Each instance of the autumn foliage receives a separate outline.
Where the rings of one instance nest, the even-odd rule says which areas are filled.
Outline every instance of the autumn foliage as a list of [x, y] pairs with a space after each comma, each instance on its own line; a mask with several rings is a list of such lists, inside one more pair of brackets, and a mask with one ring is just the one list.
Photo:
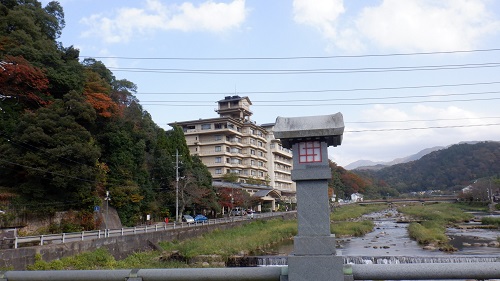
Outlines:
[[48, 91], [49, 81], [42, 70], [32, 65], [22, 57], [6, 56], [0, 61], [0, 93], [1, 95], [17, 99], [19, 103], [23, 104], [29, 108], [35, 108], [47, 105], [49, 103], [48, 99], [49, 95]]
[[118, 104], [114, 102], [111, 98], [109, 94], [111, 90], [110, 85], [102, 78], [96, 73], [92, 71], [87, 71], [86, 75], [87, 77], [86, 83], [84, 89], [84, 94], [87, 100], [93, 107], [100, 116], [108, 118], [120, 112]]

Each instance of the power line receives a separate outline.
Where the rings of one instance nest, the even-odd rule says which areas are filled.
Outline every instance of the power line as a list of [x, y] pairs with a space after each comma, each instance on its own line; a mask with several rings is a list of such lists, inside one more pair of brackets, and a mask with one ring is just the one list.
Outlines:
[[425, 55], [453, 54], [468, 53], [479, 53], [500, 51], [499, 47], [489, 49], [460, 50], [446, 51], [424, 52], [402, 53], [376, 54], [356, 55], [346, 55], [324, 56], [300, 56], [278, 57], [135, 57], [113, 56], [87, 56], [81, 55], [80, 58], [116, 59], [131, 60], [178, 60], [195, 61], [240, 60], [291, 60], [314, 59], [324, 59], [347, 58], [355, 58], [378, 57], [414, 56]]
[[411, 89], [432, 88], [453, 87], [472, 86], [485, 85], [500, 84], [500, 81], [495, 81], [491, 82], [464, 83], [454, 84], [426, 85], [391, 87], [362, 88], [330, 89], [308, 90], [294, 90], [272, 91], [238, 91], [237, 93], [233, 92], [167, 92], [156, 92], [158, 93], [147, 92], [137, 93], [137, 95], [213, 95], [217, 94], [226, 95], [230, 95], [239, 94], [243, 95], [252, 94], [279, 94], [302, 93], [312, 93], [335, 92], [343, 92], [366, 91], [393, 90]]
[[67, 175], [42, 169], [28, 166], [13, 162], [1, 159], [0, 160], [1, 161], [12, 165], [19, 166], [25, 168], [42, 172], [51, 174], [68, 178], [70, 178], [82, 181], [94, 183], [98, 183], [94, 180], [92, 180], [84, 179]]
[[459, 128], [474, 127], [495, 126], [496, 126], [500, 125], [500, 123], [494, 123], [490, 124], [485, 124], [465, 125], [461, 125], [439, 126], [420, 127], [402, 128], [396, 128], [376, 129], [354, 130], [347, 130], [343, 132], [345, 133], [352, 133], [373, 132], [377, 132], [398, 131], [405, 131], [416, 130], [437, 129]]
[[5, 132], [0, 131], [0, 135], [4, 137], [7, 141], [15, 145], [17, 145], [24, 148], [27, 148], [33, 151], [35, 149], [45, 153], [46, 154], [68, 161], [73, 163], [83, 165], [94, 169], [96, 168], [87, 164], [83, 163], [70, 159], [60, 156], [55, 155], [45, 150], [29, 144], [19, 141], [15, 141], [10, 138], [5, 133]]
[[[384, 105], [403, 104], [431, 103], [463, 102], [478, 101], [500, 100], [500, 97], [496, 98], [486, 98], [466, 99], [444, 100], [413, 101], [384, 102], [358, 103], [343, 103], [327, 104], [323, 103], [319, 104], [268, 104], [252, 105], [258, 107], [307, 107], [330, 106], [355, 106], [376, 105], [380, 104]], [[214, 105], [198, 104], [165, 104], [170, 101], [157, 101], [163, 104], [153, 103], [140, 103], [143, 105], [158, 106], [181, 107], [203, 107], [212, 106]]]
[[418, 122], [426, 122], [447, 121], [451, 121], [472, 120], [493, 119], [500, 119], [500, 115], [499, 117], [487, 117], [467, 118], [450, 118], [430, 119], [417, 119], [399, 120], [395, 120], [379, 121], [381, 120], [375, 121], [356, 121], [344, 122], [347, 124], [360, 124], [381, 123], [397, 123]]
[[[375, 100], [398, 99], [417, 98], [440, 97], [457, 96], [476, 95], [493, 94], [500, 93], [500, 91], [490, 91], [486, 92], [478, 92], [466, 93], [444, 94], [422, 95], [399, 96], [377, 97], [369, 97], [347, 98], [321, 99], [292, 100], [252, 100], [253, 103], [279, 103], [302, 102], [313, 102], [336, 101], [346, 101], [369, 100]], [[178, 100], [174, 101], [148, 100], [143, 100], [142, 102], [174, 103], [185, 102], [194, 102], [191, 100]], [[201, 102], [214, 103], [213, 101], [194, 101], [195, 102]]]
[[179, 74], [203, 74], [238, 75], [277, 75], [300, 74], [336, 74], [359, 73], [401, 72], [418, 71], [446, 70], [486, 68], [499, 67], [500, 63], [495, 62], [493, 63], [463, 64], [412, 66], [381, 67], [365, 68], [341, 68], [319, 69], [245, 69], [241, 70], [233, 69], [183, 69], [149, 68], [117, 68], [109, 67], [110, 70], [115, 71], [127, 72], [150, 73]]

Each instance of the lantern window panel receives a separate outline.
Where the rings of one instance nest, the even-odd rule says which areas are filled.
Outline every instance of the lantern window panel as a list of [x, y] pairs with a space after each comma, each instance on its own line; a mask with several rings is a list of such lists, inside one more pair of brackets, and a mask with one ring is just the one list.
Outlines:
[[319, 141], [312, 141], [310, 142], [303, 142], [299, 143], [299, 163], [307, 163], [322, 162], [321, 147], [321, 145]]

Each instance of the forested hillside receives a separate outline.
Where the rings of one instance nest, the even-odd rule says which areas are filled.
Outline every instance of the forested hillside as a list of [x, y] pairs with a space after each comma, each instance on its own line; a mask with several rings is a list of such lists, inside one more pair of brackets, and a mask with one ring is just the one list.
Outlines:
[[462, 188], [477, 179], [485, 177], [500, 176], [500, 142], [480, 142], [475, 144], [457, 144], [444, 149], [427, 154], [418, 160], [385, 168], [378, 171], [354, 170], [356, 174], [375, 179], [384, 181], [391, 186], [395, 188], [400, 192], [422, 191], [439, 189], [444, 190], [456, 188]]
[[175, 154], [178, 149], [182, 163], [180, 169], [183, 179], [180, 185], [181, 198], [180, 206], [181, 212], [186, 207], [218, 211], [218, 199], [211, 183], [211, 176], [199, 159], [190, 157], [181, 128], [165, 131], [154, 123], [150, 116], [141, 106], [135, 95], [137, 86], [131, 81], [117, 79], [103, 63], [94, 59], [79, 60], [79, 50], [72, 46], [66, 47], [57, 41], [64, 27], [64, 11], [57, 1], [51, 2], [44, 7], [36, 0], [0, 0], [0, 209], [12, 215], [49, 215], [56, 211], [73, 209], [78, 212], [83, 228], [93, 228], [98, 224], [93, 215], [93, 207], [102, 204], [106, 191], [110, 192], [110, 204], [118, 209], [123, 224], [132, 225], [148, 214], [158, 217], [164, 217], [175, 213]]

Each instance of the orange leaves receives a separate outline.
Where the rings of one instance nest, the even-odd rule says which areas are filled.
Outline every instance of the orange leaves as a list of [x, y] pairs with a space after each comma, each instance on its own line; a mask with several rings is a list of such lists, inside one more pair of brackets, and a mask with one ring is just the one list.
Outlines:
[[109, 118], [113, 116], [121, 113], [120, 107], [113, 101], [109, 95], [111, 90], [111, 86], [103, 79], [96, 73], [92, 71], [86, 71], [86, 83], [84, 89], [84, 93], [88, 102], [92, 105], [98, 114], [103, 117]]
[[10, 96], [18, 99], [22, 103], [30, 107], [44, 106], [48, 104], [47, 98], [49, 94], [48, 93], [49, 80], [46, 77], [42, 69], [32, 66], [28, 61], [21, 57], [6, 56], [6, 57], [0, 60], [0, 93], [5, 96]]
[[119, 109], [117, 104], [111, 100], [111, 99], [108, 95], [101, 93], [86, 93], [85, 95], [87, 99], [88, 102], [93, 106], [96, 111], [100, 116], [108, 118], [119, 112], [118, 108]]

